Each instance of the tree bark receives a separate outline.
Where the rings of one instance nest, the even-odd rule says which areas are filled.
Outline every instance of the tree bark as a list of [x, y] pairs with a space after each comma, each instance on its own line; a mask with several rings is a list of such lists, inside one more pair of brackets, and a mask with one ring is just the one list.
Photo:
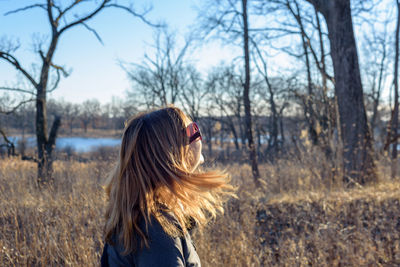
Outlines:
[[317, 10], [322, 13], [326, 21], [329, 34], [328, 35], [330, 41], [335, 80], [335, 91], [337, 98], [338, 104], [343, 145], [343, 154], [344, 180], [348, 183], [355, 183], [364, 184], [368, 182], [376, 181], [376, 177], [375, 164], [373, 158], [371, 137], [370, 130], [367, 123], [367, 119], [363, 99], [363, 93], [357, 52], [353, 28], [350, 3], [350, 0], [306, 0], [314, 5]]
[[43, 63], [40, 75], [40, 81], [36, 88], [36, 131], [38, 155], [38, 168], [37, 179], [39, 184], [50, 182], [52, 173], [52, 154], [55, 142], [61, 119], [60, 117], [56, 117], [51, 128], [50, 136], [48, 136], [47, 117], [47, 88], [50, 68], [53, 56], [56, 49], [59, 38], [59, 34], [57, 32], [53, 31], [52, 39], [49, 48], [45, 57], [41, 54]]
[[399, 114], [399, 98], [398, 79], [399, 57], [399, 42], [400, 20], [400, 4], [399, 0], [396, 0], [397, 10], [398, 14], [397, 15], [397, 21], [395, 37], [395, 47], [394, 82], [394, 103], [393, 118], [391, 127], [393, 139], [392, 152], [391, 176], [393, 180], [397, 174], [397, 157], [398, 151], [397, 149], [399, 132], [398, 134]]
[[328, 79], [327, 75], [326, 66], [325, 50], [323, 36], [319, 15], [317, 10], [314, 6], [314, 11], [317, 24], [317, 30], [319, 39], [320, 57], [320, 62], [321, 68], [320, 72], [322, 80], [322, 100], [323, 106], [322, 111], [322, 115], [320, 119], [320, 124], [323, 130], [323, 135], [320, 135], [320, 141], [324, 151], [328, 159], [331, 159], [333, 153], [331, 143], [333, 132], [333, 126], [334, 126], [332, 113], [331, 108], [331, 102], [328, 96], [328, 84], [327, 86]]
[[379, 76], [377, 85], [375, 85], [375, 78], [374, 80], [374, 84], [372, 92], [373, 102], [373, 113], [370, 122], [372, 140], [374, 140], [374, 130], [376, 126], [376, 122], [378, 115], [378, 108], [380, 104], [381, 93], [382, 89], [383, 74], [385, 69], [386, 52], [386, 48], [383, 44], [383, 49], [382, 58], [380, 59], [379, 68], [379, 72], [378, 74]]
[[250, 87], [250, 67], [249, 44], [248, 28], [247, 5], [247, 0], [242, 0], [242, 8], [243, 30], [243, 47], [245, 63], [245, 80], [244, 87], [243, 98], [245, 113], [246, 135], [248, 142], [249, 155], [251, 164], [253, 177], [257, 184], [260, 176], [258, 168], [257, 157], [256, 150], [253, 137], [252, 125], [251, 106], [249, 95]]
[[228, 125], [231, 130], [233, 137], [233, 139], [236, 151], [239, 151], [240, 147], [239, 149], [238, 135], [236, 130], [235, 125], [233, 122], [231, 117], [227, 115], [226, 115], [228, 119]]
[[267, 152], [268, 150], [268, 156], [275, 156], [275, 154], [278, 150], [278, 120], [279, 118], [275, 99], [275, 95], [274, 90], [269, 78], [267, 68], [267, 64], [262, 55], [260, 50], [255, 42], [252, 43], [257, 53], [262, 64], [262, 70], [256, 63], [256, 66], [260, 73], [263, 77], [266, 83], [269, 94], [268, 101], [270, 105], [270, 110], [271, 114], [269, 120], [269, 134]]
[[306, 40], [305, 31], [302, 19], [297, 1], [294, 1], [296, 8], [294, 11], [289, 2], [287, 2], [287, 6], [297, 21], [298, 25], [300, 29], [300, 33], [301, 37], [303, 50], [305, 59], [305, 63], [307, 75], [307, 85], [308, 95], [306, 99], [304, 108], [306, 120], [308, 125], [309, 131], [309, 135], [313, 144], [314, 145], [318, 145], [318, 134], [316, 130], [316, 120], [314, 112], [313, 103], [314, 95], [313, 88], [313, 84], [311, 74], [311, 65], [309, 55], [309, 44], [307, 38]]
[[268, 140], [268, 150], [273, 152], [274, 155], [278, 149], [278, 114], [274, 97], [274, 94], [272, 89], [270, 85], [268, 85], [270, 95], [269, 100], [269, 102], [271, 106], [271, 115], [270, 132], [270, 136]]

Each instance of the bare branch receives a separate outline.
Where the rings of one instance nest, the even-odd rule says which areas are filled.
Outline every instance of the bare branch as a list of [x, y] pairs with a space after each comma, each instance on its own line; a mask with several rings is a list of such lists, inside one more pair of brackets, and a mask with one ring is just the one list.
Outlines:
[[43, 52], [40, 48], [38, 52], [43, 62], [45, 62], [45, 60], [46, 60]]
[[2, 58], [9, 62], [11, 64], [25, 76], [32, 84], [35, 88], [38, 86], [38, 85], [31, 75], [23, 68], [15, 57], [8, 53], [0, 51], [0, 58]]
[[299, 11], [299, 8], [297, 2], [295, 2], [297, 10], [297, 12], [294, 11], [289, 2], [287, 2], [286, 5], [288, 9], [296, 20], [299, 26], [301, 33], [301, 34], [307, 41], [306, 43], [308, 48], [309, 48], [319, 71], [325, 75], [327, 79], [334, 83], [334, 78], [330, 75], [321, 67], [320, 62], [316, 53], [312, 45], [311, 44], [311, 40], [309, 36], [305, 31]]
[[60, 76], [60, 71], [61, 70], [57, 69], [56, 68], [57, 78], [52, 88], [48, 90], [49, 93], [55, 90], [58, 86], [60, 79], [61, 74]]
[[0, 40], [0, 51], [2, 51], [8, 53], [12, 53], [16, 51], [20, 48], [20, 44], [19, 40], [13, 41], [12, 40], [7, 38], [4, 36], [2, 36]]
[[[52, 7], [53, 7], [57, 10], [59, 14], [62, 13], [62, 9], [57, 5], [52, 1], [54, 0], [51, 1]], [[56, 22], [55, 19], [54, 21]]]
[[7, 148], [9, 155], [11, 155], [15, 156], [15, 147], [14, 143], [10, 141], [7, 137], [5, 133], [1, 128], [0, 131], [0, 136], [1, 134], [6, 144], [4, 144], [0, 145], [0, 147], [3, 146], [7, 147]]
[[57, 88], [60, 81], [61, 76], [60, 73], [60, 71], [63, 75], [65, 77], [69, 76], [69, 73], [61, 66], [59, 66], [53, 63], [51, 63], [51, 65], [56, 71], [57, 76], [56, 80], [53, 85], [51, 89], [47, 90], [48, 93], [52, 92]]
[[7, 12], [3, 15], [7, 16], [8, 15], [17, 13], [23, 11], [30, 9], [37, 8], [41, 8], [45, 10], [46, 10], [46, 6], [43, 4], [32, 4], [34, 5], [25, 6], [27, 7], [20, 8], [10, 11]]
[[264, 78], [266, 82], [270, 92], [272, 95], [272, 88], [271, 84], [269, 80], [267, 68], [267, 64], [263, 56], [262, 55], [260, 50], [257, 44], [254, 40], [254, 39], [250, 37], [249, 39], [253, 45], [256, 51], [258, 56], [261, 61], [263, 67], [262, 71], [259, 65], [255, 62], [256, 67], [261, 75], [263, 75]]
[[37, 158], [29, 156], [23, 155], [21, 155], [21, 160], [30, 161], [37, 163], [40, 161], [37, 159]]
[[35, 98], [31, 98], [23, 101], [20, 101], [17, 105], [13, 107], [8, 110], [4, 110], [0, 108], [0, 113], [3, 114], [8, 115], [14, 113], [18, 108], [27, 103], [31, 102], [35, 100]]
[[8, 91], [12, 91], [16, 92], [25, 93], [33, 95], [35, 95], [35, 93], [31, 91], [23, 89], [18, 88], [6, 87], [0, 87], [0, 90]]
[[283, 47], [280, 49], [289, 55], [296, 58], [300, 58], [304, 55], [302, 54], [297, 54], [293, 52], [289, 49], [291, 47]]
[[47, 11], [49, 22], [51, 26], [52, 30], [52, 34], [54, 37], [57, 33], [57, 24], [55, 23], [52, 11], [52, 7], [55, 6], [52, 0], [47, 0]]
[[249, 29], [249, 32], [266, 32], [271, 31], [282, 32], [290, 34], [297, 34], [301, 33], [299, 31], [291, 30], [284, 28], [266, 27], [262, 28], [253, 28]]
[[58, 130], [61, 124], [61, 117], [59, 116], [55, 116], [55, 118], [51, 128], [48, 141], [48, 145], [51, 147], [53, 147], [55, 144], [56, 139]]
[[316, 9], [322, 13], [324, 13], [328, 12], [329, 3], [327, 1], [321, 0], [306, 0], [306, 1], [315, 6]]
[[75, 0], [73, 3], [63, 10], [58, 10], [59, 12], [59, 14], [55, 20], [55, 21], [57, 24], [58, 25], [60, 19], [70, 10], [75, 6], [83, 1], [79, 0]]
[[72, 23], [68, 24], [59, 30], [59, 34], [63, 33], [64, 31], [70, 28], [79, 24], [81, 24], [86, 21], [92, 18], [93, 17], [103, 9], [106, 5], [106, 3], [110, 0], [103, 0], [99, 7], [92, 12], [88, 15], [81, 18]]
[[69, 74], [64, 68], [64, 67], [57, 65], [53, 63], [49, 64], [55, 69], [58, 71], [61, 71], [62, 72], [64, 77], [68, 77], [69, 75]]
[[159, 28], [165, 26], [161, 24], [155, 24], [151, 22], [145, 18], [146, 14], [152, 10], [150, 9], [145, 10], [142, 14], [141, 12], [141, 14], [134, 11], [132, 7], [127, 7], [122, 5], [116, 4], [106, 4], [105, 6], [106, 8], [111, 7], [112, 7], [124, 10], [136, 17], [137, 17], [147, 24], [153, 27]]
[[104, 44], [100, 36], [95, 29], [94, 29], [89, 26], [84, 22], [82, 22], [82, 25], [88, 30], [93, 33], [99, 42], [103, 45], [104, 45]]

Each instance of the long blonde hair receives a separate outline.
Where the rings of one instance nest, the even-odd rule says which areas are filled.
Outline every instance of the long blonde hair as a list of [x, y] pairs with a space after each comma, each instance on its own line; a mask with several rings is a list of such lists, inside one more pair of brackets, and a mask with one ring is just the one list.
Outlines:
[[[160, 223], [166, 233], [172, 236], [184, 235], [193, 221], [200, 227], [205, 225], [210, 218], [214, 218], [218, 212], [223, 212], [222, 204], [226, 196], [233, 195], [233, 188], [228, 184], [229, 176], [226, 172], [221, 171], [193, 172], [190, 167], [191, 155], [185, 130], [185, 126], [191, 121], [180, 109], [173, 106], [169, 106], [147, 112], [141, 113], [131, 118], [127, 123], [123, 134], [119, 157], [115, 170], [111, 174], [106, 190], [109, 200], [106, 212], [105, 237], [107, 242], [112, 244], [113, 234], [124, 245], [125, 254], [136, 250], [137, 241], [135, 234], [140, 237], [142, 246], [148, 246], [148, 240], [145, 233], [139, 226], [139, 221], [144, 218], [146, 230], [152, 216]], [[165, 217], [166, 213], [172, 214], [179, 224]]]

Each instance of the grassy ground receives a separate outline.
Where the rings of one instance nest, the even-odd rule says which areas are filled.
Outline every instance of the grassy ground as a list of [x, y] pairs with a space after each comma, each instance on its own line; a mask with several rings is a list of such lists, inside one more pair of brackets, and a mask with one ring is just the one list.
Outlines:
[[[390, 181], [386, 176], [386, 164], [382, 161], [379, 166], [380, 182], [367, 187], [343, 190], [339, 181], [330, 178], [332, 171], [321, 158], [309, 155], [297, 160], [280, 160], [272, 164], [261, 165], [262, 186], [254, 187], [250, 168], [246, 165], [232, 165], [226, 166], [232, 175], [232, 183], [236, 185], [238, 197], [226, 204], [226, 213], [201, 232], [195, 230], [194, 238], [203, 266], [395, 266], [400, 264], [400, 181]], [[0, 266], [98, 266], [103, 242], [102, 230], [105, 201], [102, 185], [111, 165], [109, 161], [91, 161], [84, 163], [73, 161], [55, 161], [54, 186], [40, 191], [35, 185], [35, 164], [14, 159], [2, 159], [0, 165]]]

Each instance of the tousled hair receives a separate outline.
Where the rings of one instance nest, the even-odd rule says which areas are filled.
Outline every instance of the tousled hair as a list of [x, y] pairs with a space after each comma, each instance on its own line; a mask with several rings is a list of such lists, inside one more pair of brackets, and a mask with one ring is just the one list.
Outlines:
[[[173, 237], [185, 234], [193, 222], [202, 228], [210, 218], [214, 218], [218, 212], [223, 212], [223, 201], [228, 196], [232, 196], [233, 188], [228, 184], [229, 176], [226, 172], [217, 170], [211, 171], [192, 171], [190, 164], [193, 155], [189, 149], [189, 144], [185, 129], [190, 120], [181, 110], [173, 106], [168, 106], [163, 108], [141, 113], [131, 118], [126, 124], [122, 139], [119, 156], [116, 166], [110, 176], [105, 190], [109, 200], [106, 210], [105, 236], [106, 242], [112, 244], [114, 235], [124, 247], [124, 254], [136, 251], [138, 242], [137, 237], [141, 239], [141, 245], [148, 246], [148, 239], [145, 232], [139, 226], [140, 220], [144, 220], [146, 230], [152, 216], [159, 222], [165, 232]], [[169, 218], [164, 214], [171, 214], [178, 224]]]

